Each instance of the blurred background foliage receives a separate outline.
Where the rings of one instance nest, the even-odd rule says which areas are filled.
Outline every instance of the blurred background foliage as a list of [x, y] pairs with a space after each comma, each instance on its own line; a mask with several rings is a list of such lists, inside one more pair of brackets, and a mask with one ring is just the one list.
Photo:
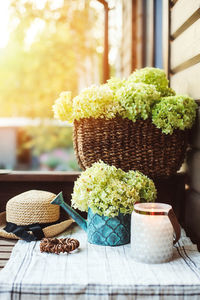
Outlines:
[[53, 116], [51, 107], [59, 93], [64, 90], [71, 90], [73, 95], [77, 94], [78, 84], [78, 74], [80, 69], [87, 70], [84, 64], [86, 57], [97, 54], [96, 48], [102, 41], [95, 36], [95, 25], [98, 24], [98, 15], [95, 9], [90, 6], [90, 1], [74, 0], [57, 1], [57, 6], [55, 1], [44, 1], [16, 0], [11, 0], [10, 9], [11, 10], [10, 23], [12, 30], [9, 41], [6, 47], [0, 50], [0, 102], [1, 108], [0, 117], [6, 117], [19, 116], [47, 118]]
[[[52, 105], [61, 91], [72, 90], [72, 96], [76, 96], [80, 89], [92, 83], [98, 83], [101, 79], [104, 25], [103, 20], [103, 7], [98, 1], [90, 0], [9, 0], [9, 39], [7, 45], [0, 49], [0, 118], [18, 118], [24, 117], [39, 120], [38, 126], [34, 126], [17, 129], [18, 143], [16, 151], [18, 158], [18, 162], [14, 169], [75, 170], [79, 170], [73, 151], [72, 136], [72, 128], [45, 124], [44, 119], [53, 119]], [[100, 6], [90, 5], [95, 3]], [[4, 163], [0, 162], [2, 168]]]
[[28, 149], [32, 149], [32, 153], [37, 156], [45, 152], [49, 152], [58, 147], [61, 148], [73, 148], [72, 136], [73, 132], [73, 128], [71, 127], [61, 127], [49, 125], [45, 125], [41, 124], [41, 125], [33, 127], [26, 127], [22, 134], [23, 138], [23, 142], [20, 148], [19, 149], [19, 154]]

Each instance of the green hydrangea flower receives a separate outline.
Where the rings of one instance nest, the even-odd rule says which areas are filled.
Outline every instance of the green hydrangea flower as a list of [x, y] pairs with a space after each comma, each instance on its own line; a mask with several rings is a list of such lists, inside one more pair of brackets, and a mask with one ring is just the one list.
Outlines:
[[69, 122], [72, 122], [73, 120], [72, 113], [73, 115], [72, 107], [71, 92], [69, 91], [64, 91], [66, 92], [61, 92], [58, 99], [55, 102], [55, 103], [52, 108], [53, 108], [54, 116], [57, 119], [59, 119], [63, 121], [66, 121], [66, 117]]
[[85, 118], [99, 118], [112, 119], [119, 115], [123, 118], [128, 118], [134, 122], [139, 119], [145, 120], [151, 118], [156, 127], [161, 129], [164, 134], [172, 134], [174, 129], [179, 129], [183, 130], [191, 127], [195, 119], [196, 113], [196, 105], [193, 99], [187, 96], [175, 95], [174, 90], [168, 87], [168, 80], [164, 71], [160, 69], [147, 67], [136, 71], [131, 74], [127, 80], [114, 77], [108, 80], [106, 84], [98, 86], [94, 85], [81, 91], [81, 93], [71, 101], [71, 92], [62, 92], [53, 107], [55, 117], [62, 120], [71, 122]]
[[81, 93], [73, 99], [73, 118], [77, 120], [84, 118], [90, 118], [88, 117], [99, 118], [104, 118], [109, 119], [114, 118], [117, 113], [121, 110], [119, 104], [114, 97], [114, 93], [113, 92], [107, 84], [105, 84], [100, 86], [94, 85], [81, 91]]
[[174, 129], [178, 129], [183, 130], [187, 128], [191, 128], [194, 122], [196, 115], [196, 111], [197, 105], [193, 99], [187, 96], [181, 95], [176, 95], [178, 96], [173, 96], [161, 98], [161, 99], [154, 107], [152, 111], [152, 121], [156, 126], [157, 128], [161, 128], [163, 133], [168, 134], [173, 134]]
[[134, 72], [129, 76], [128, 81], [131, 82], [137, 82], [135, 83], [142, 82], [147, 84], [151, 84], [155, 86], [157, 91], [160, 93], [161, 97], [175, 95], [175, 91], [172, 89], [168, 87], [168, 82], [169, 82], [164, 71], [164, 70], [157, 68], [150, 67], [146, 67], [146, 68], [139, 69]]
[[95, 214], [96, 213], [109, 217], [116, 217], [120, 212], [124, 214], [129, 214], [132, 212], [135, 202], [142, 201], [142, 202], [147, 201], [151, 202], [155, 200], [156, 196], [156, 189], [154, 183], [148, 177], [137, 171], [130, 171], [127, 173], [113, 166], [110, 166], [101, 161], [93, 164], [92, 166], [82, 173], [75, 183], [72, 198], [72, 206], [82, 211], [88, 211], [89, 206]]
[[116, 97], [118, 100], [120, 104], [123, 109], [120, 114], [123, 116], [121, 117], [127, 118], [133, 121], [134, 122], [138, 119], [147, 119], [151, 114], [151, 109], [153, 104], [160, 98], [160, 94], [156, 91], [156, 88], [152, 85], [141, 83], [126, 82], [126, 84], [116, 92]]
[[118, 90], [125, 85], [126, 81], [125, 79], [121, 79], [116, 77], [111, 77], [108, 81], [107, 79], [107, 84], [114, 93], [114, 95], [117, 91]]

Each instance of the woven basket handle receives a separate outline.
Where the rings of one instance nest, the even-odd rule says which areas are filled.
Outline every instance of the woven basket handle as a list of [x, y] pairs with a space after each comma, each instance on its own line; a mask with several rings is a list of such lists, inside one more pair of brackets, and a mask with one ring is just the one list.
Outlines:
[[175, 234], [175, 238], [173, 242], [173, 244], [176, 244], [177, 242], [180, 238], [181, 234], [181, 230], [180, 225], [173, 210], [174, 209], [170, 209], [168, 213], [168, 216], [173, 227]]

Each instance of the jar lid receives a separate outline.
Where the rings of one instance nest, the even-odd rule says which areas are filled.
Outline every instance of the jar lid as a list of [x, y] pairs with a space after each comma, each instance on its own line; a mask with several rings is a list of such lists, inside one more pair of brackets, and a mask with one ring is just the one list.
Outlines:
[[169, 210], [172, 208], [170, 205], [162, 203], [138, 203], [134, 205], [134, 211], [137, 213], [147, 215], [168, 215]]

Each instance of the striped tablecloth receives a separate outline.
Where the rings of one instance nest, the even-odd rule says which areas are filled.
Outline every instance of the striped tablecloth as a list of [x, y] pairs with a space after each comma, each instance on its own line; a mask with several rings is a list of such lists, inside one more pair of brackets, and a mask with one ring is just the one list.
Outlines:
[[196, 246], [186, 237], [184, 232], [182, 232], [182, 237], [174, 252], [173, 261], [163, 264], [152, 265], [135, 262], [130, 255], [130, 245], [114, 247], [108, 247], [93, 245], [87, 243], [87, 234], [76, 225], [67, 230], [64, 236], [70, 236], [76, 238], [80, 241], [80, 250], [70, 254], [55, 255], [55, 254], [40, 253], [39, 246], [39, 242], [34, 242], [28, 243], [23, 241], [19, 241], [14, 248], [10, 259], [6, 266], [0, 273], [0, 299], [5, 300], [9, 299], [18, 300], [37, 300], [86, 299], [115, 299], [119, 300], [138, 299], [192, 299], [200, 299], [200, 254], [197, 250]]

